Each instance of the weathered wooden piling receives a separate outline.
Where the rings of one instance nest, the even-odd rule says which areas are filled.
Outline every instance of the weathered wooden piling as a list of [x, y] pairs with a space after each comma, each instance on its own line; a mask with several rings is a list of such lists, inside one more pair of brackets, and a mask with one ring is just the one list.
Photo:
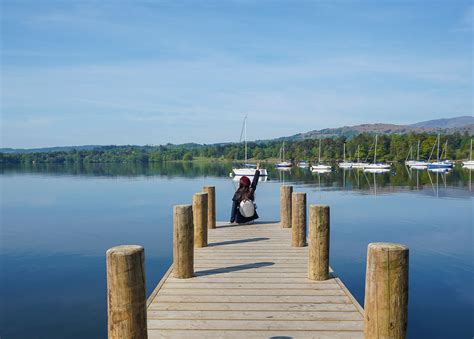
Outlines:
[[309, 251], [308, 274], [309, 279], [321, 281], [329, 279], [329, 257], [330, 235], [330, 210], [329, 206], [321, 205], [310, 205], [309, 238]]
[[147, 338], [147, 327], [146, 294], [144, 264], [144, 251], [143, 247], [135, 245], [124, 245], [111, 248], [106, 253], [107, 279], [108, 330], [108, 339], [129, 338]]
[[306, 193], [300, 192], [293, 192], [292, 195], [292, 213], [291, 211], [292, 221], [291, 223], [292, 227], [292, 247], [302, 247], [306, 246]]
[[174, 277], [179, 278], [192, 278], [194, 271], [194, 235], [193, 216], [192, 205], [174, 205], [173, 226], [173, 269]]
[[365, 301], [364, 306], [365, 310], [364, 335], [366, 339], [379, 338], [405, 338], [407, 327], [408, 287], [408, 268], [409, 250], [405, 245], [386, 243], [372, 243], [368, 245], [366, 276], [365, 295]]
[[213, 186], [204, 186], [203, 191], [207, 193], [208, 193], [208, 223], [207, 225], [208, 229], [215, 229], [216, 227], [216, 205], [215, 201], [216, 201], [215, 191], [215, 187]]
[[291, 228], [292, 208], [292, 200], [293, 186], [283, 185], [280, 188], [280, 220], [282, 228]]
[[208, 193], [196, 193], [193, 197], [193, 211], [194, 233], [194, 247], [196, 248], [207, 247], [208, 243], [208, 231], [207, 227], [208, 223]]

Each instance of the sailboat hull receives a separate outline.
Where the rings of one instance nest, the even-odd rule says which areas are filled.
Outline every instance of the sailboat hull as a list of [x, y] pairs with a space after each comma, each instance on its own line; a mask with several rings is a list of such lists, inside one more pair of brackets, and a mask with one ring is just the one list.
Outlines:
[[[235, 176], [254, 176], [256, 170], [252, 168], [236, 168], [232, 170]], [[260, 176], [267, 176], [267, 170], [265, 169], [260, 169]]]

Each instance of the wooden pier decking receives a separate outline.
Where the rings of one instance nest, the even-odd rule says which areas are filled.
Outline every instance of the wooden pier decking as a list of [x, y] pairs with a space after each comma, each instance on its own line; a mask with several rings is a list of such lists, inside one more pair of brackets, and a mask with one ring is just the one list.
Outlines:
[[149, 298], [147, 304], [148, 338], [173, 337], [215, 337], [226, 338], [230, 337], [327, 338], [363, 338], [364, 322], [362, 308], [340, 280], [332, 272], [332, 277], [325, 281], [315, 281], [307, 279], [308, 265], [308, 247], [291, 247], [291, 228], [281, 228], [280, 223], [257, 223], [250, 225], [229, 225], [225, 223], [218, 223], [217, 228], [208, 230], [209, 247], [194, 249], [194, 265], [195, 277], [188, 279], [174, 279], [171, 267]]

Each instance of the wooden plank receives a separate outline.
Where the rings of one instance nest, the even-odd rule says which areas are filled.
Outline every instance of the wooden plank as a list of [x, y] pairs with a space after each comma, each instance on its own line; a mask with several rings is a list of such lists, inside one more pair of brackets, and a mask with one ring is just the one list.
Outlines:
[[242, 338], [311, 338], [326, 339], [330, 338], [341, 339], [345, 339], [349, 338], [354, 339], [363, 339], [363, 331], [316, 331], [318, 332], [310, 331], [276, 331], [258, 330], [260, 331], [234, 330], [217, 331], [209, 330], [166, 330], [160, 329], [158, 330], [149, 330], [148, 335], [148, 339], [163, 338]]
[[333, 289], [339, 290], [340, 288], [338, 284], [334, 283], [326, 283], [324, 282], [319, 284], [305, 283], [293, 283], [289, 284], [279, 283], [235, 283], [231, 282], [227, 283], [203, 283], [199, 281], [195, 281], [191, 282], [176, 283], [168, 282], [165, 283], [165, 288], [178, 289], [208, 289], [210, 288], [214, 290], [217, 289], [253, 289], [260, 289], [264, 288], [281, 289], [287, 290], [304, 289], [317, 290], [322, 289], [326, 290]]
[[[266, 274], [262, 274], [261, 273], [262, 277], [254, 277], [250, 278], [243, 275], [241, 278], [233, 276], [227, 276], [223, 274], [216, 277], [212, 276], [207, 276], [195, 277], [191, 279], [193, 280], [203, 282], [212, 282], [223, 283], [227, 282], [242, 283], [250, 282], [251, 283], [273, 283], [271, 282], [280, 283], [298, 283], [304, 281], [304, 277], [277, 277], [281, 273], [277, 273], [275, 277], [270, 277]], [[166, 280], [170, 282], [181, 283], [187, 282], [182, 280], [170, 277]]]
[[293, 290], [289, 289], [274, 289], [270, 288], [250, 289], [244, 289], [240, 288], [234, 289], [219, 289], [211, 288], [203, 289], [205, 288], [195, 289], [181, 289], [165, 288], [159, 295], [176, 295], [183, 296], [187, 295], [198, 296], [236, 296], [234, 295], [243, 296], [305, 296], [346, 296], [345, 292], [339, 289], [297, 289]]
[[289, 331], [293, 330], [326, 331], [359, 331], [363, 330], [363, 322], [350, 320], [346, 321], [342, 320], [326, 321], [295, 321], [261, 320], [233, 320], [229, 319], [225, 320], [187, 320], [183, 321], [175, 320], [156, 320], [152, 319], [148, 321], [148, 330], [159, 329], [180, 329], [178, 330], [188, 329], [192, 330], [201, 329], [229, 330], [233, 329], [248, 330], [257, 330], [261, 329], [270, 330], [285, 330]]
[[335, 311], [340, 312], [352, 312], [356, 311], [352, 304], [335, 304], [287, 303], [255, 303], [251, 301], [238, 303], [171, 303], [167, 302], [153, 303], [149, 306], [148, 310], [161, 310], [180, 311], [185, 310], [218, 311], [266, 311], [279, 312], [283, 311], [300, 312], [312, 312], [316, 311], [321, 312]]
[[190, 302], [197, 303], [202, 302], [206, 303], [211, 302], [222, 303], [243, 302], [251, 300], [252, 302], [275, 303], [285, 302], [300, 303], [352, 303], [350, 299], [346, 296], [321, 296], [317, 295], [307, 296], [290, 296], [286, 295], [280, 296], [257, 296], [250, 298], [246, 295], [229, 295], [225, 296], [217, 295], [205, 295], [201, 296], [189, 295], [167, 295], [160, 293], [158, 293], [155, 298], [155, 302]]
[[333, 312], [335, 311], [319, 312], [309, 311], [303, 312], [283, 311], [279, 312], [267, 311], [212, 311], [193, 310], [181, 311], [157, 310], [157, 311], [148, 311], [148, 320], [155, 319], [155, 320], [170, 319], [197, 320], [195, 319], [212, 320], [285, 320], [292, 321], [296, 320], [301, 321], [308, 321], [312, 320], [319, 321], [328, 320], [326, 321], [339, 320], [361, 320], [362, 318], [361, 314], [355, 311], [351, 312]]

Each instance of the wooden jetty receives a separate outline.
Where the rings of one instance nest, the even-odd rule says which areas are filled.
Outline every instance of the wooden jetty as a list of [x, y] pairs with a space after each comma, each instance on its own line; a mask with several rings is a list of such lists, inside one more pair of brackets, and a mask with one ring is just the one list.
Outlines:
[[311, 205], [309, 209], [309, 232], [307, 232], [306, 194], [284, 186], [281, 189], [281, 222], [263, 223], [244, 225], [215, 222], [215, 188], [208, 187], [193, 196], [193, 205], [176, 205], [173, 211], [173, 264], [146, 301], [145, 294], [144, 249], [137, 245], [122, 245], [107, 250], [108, 338], [120, 338], [186, 338], [190, 337], [211, 338], [255, 338], [405, 338], [407, 326], [408, 282], [408, 247], [399, 244], [371, 243], [368, 247], [364, 311], [343, 283], [329, 267], [330, 206]]
[[208, 230], [208, 247], [196, 248], [194, 254], [195, 277], [188, 279], [175, 279], [169, 270], [148, 300], [147, 314], [148, 324], [148, 338], [172, 337], [274, 337], [363, 338], [363, 310], [341, 281], [333, 273], [329, 280], [315, 281], [307, 278], [308, 264], [308, 247], [291, 247], [291, 228], [282, 228], [279, 223], [258, 223], [250, 225], [229, 225], [218, 223], [217, 228]]

